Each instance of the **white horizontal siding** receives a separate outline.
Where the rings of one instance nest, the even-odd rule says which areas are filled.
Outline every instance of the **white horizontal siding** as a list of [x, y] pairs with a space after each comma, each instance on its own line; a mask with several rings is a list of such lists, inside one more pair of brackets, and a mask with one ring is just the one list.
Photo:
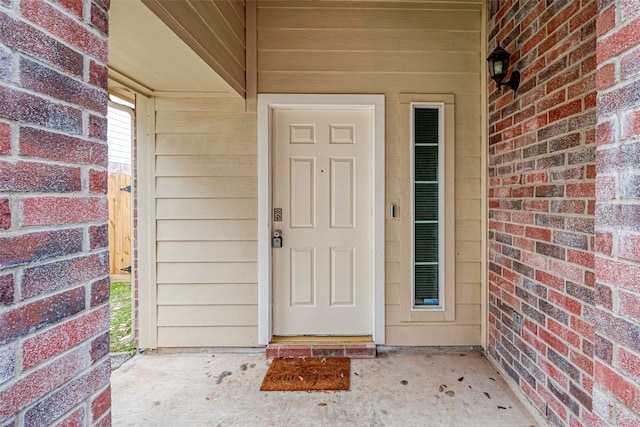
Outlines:
[[203, 305], [207, 306], [224, 305], [232, 306], [239, 305], [253, 305], [257, 304], [257, 287], [253, 284], [198, 284], [188, 283], [186, 284], [160, 284], [158, 287], [158, 304], [164, 306], [177, 305], [194, 306]]
[[[483, 1], [423, 1], [417, 2], [260, 0], [258, 5], [258, 93], [384, 93], [386, 98], [386, 202], [410, 207], [407, 197], [409, 163], [403, 161], [405, 153], [399, 99], [401, 93], [445, 93], [455, 95], [456, 174], [455, 185], [456, 243], [456, 320], [452, 322], [406, 322], [401, 311], [401, 289], [409, 285], [404, 277], [408, 262], [399, 255], [408, 243], [404, 219], [386, 221], [386, 333], [388, 345], [476, 345], [481, 343], [482, 255], [481, 205], [483, 140], [482, 107], [482, 13]], [[256, 115], [244, 113], [244, 101], [202, 98], [162, 98], [157, 100], [156, 183], [158, 302], [158, 345], [162, 347], [235, 346], [255, 346], [257, 342], [257, 218]]]
[[108, 157], [109, 163], [116, 163], [130, 165], [131, 161], [132, 124], [132, 117], [129, 112], [109, 106], [107, 116], [107, 127]]
[[234, 99], [216, 98], [159, 98], [156, 103], [156, 154], [155, 158], [156, 182], [157, 322], [158, 343], [159, 347], [253, 346], [257, 344], [257, 141], [255, 115], [244, 113], [244, 103]]
[[254, 326], [209, 326], [205, 327], [158, 327], [158, 347], [220, 347], [224, 346], [231, 347], [250, 347], [255, 346], [258, 340], [257, 335], [257, 328]]

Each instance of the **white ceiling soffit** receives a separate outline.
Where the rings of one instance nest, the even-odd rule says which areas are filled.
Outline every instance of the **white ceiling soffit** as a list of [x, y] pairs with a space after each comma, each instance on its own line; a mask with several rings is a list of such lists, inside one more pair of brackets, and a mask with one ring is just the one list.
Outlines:
[[159, 92], [186, 92], [220, 94], [227, 96], [239, 96], [231, 87], [139, 0], [112, 0], [109, 12], [110, 17], [109, 40], [109, 72], [110, 88], [117, 89], [118, 86], [127, 87], [147, 95]]

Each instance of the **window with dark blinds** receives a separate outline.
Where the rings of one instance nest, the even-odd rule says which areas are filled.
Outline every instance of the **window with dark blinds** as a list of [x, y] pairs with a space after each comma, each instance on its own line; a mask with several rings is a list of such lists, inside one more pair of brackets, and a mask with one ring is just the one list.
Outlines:
[[434, 107], [413, 106], [413, 128], [414, 210], [414, 307], [420, 307], [441, 306], [440, 266], [441, 226], [440, 210], [441, 178], [441, 170], [442, 160], [440, 134], [440, 119], [441, 109]]

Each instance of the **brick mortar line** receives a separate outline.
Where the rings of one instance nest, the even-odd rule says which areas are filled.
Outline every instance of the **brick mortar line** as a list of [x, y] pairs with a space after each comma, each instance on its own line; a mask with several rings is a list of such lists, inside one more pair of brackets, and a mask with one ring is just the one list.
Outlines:
[[[27, 340], [40, 336], [50, 331], [67, 323], [75, 321], [83, 317], [88, 316], [102, 310], [106, 307], [107, 302], [93, 307], [88, 307], [72, 316], [68, 316], [53, 324], [49, 324], [45, 327], [33, 331], [25, 335], [17, 337], [15, 340], [17, 353], [20, 353], [20, 363], [17, 370], [18, 377], [24, 374], [28, 375], [30, 373], [36, 371], [44, 366], [48, 365], [50, 360], [59, 358], [70, 353], [74, 350], [108, 331], [104, 330], [90, 336], [82, 341], [76, 346], [65, 349], [48, 358], [43, 360], [37, 364], [23, 370], [24, 358], [22, 348]], [[8, 382], [4, 382], [0, 387], [4, 386]], [[91, 367], [93, 365], [88, 365], [87, 369]], [[73, 289], [81, 286], [74, 286]], [[15, 358], [17, 363], [18, 357]]]
[[[11, 229], [0, 231], [0, 238], [2, 239], [28, 235], [39, 233], [44, 233], [60, 231], [72, 230], [76, 229], [83, 230], [83, 236], [90, 232], [90, 227], [99, 227], [108, 224], [108, 219], [100, 221], [86, 222], [82, 223], [54, 224], [49, 226], [45, 225], [31, 226], [21, 226]], [[0, 271], [2, 271], [1, 266]]]
[[[103, 113], [69, 101], [53, 97], [50, 95], [27, 88], [19, 86], [19, 82], [8, 82], [4, 80], [0, 82], [0, 87], [8, 88], [12, 90], [39, 98], [52, 103], [66, 107], [70, 107], [80, 111], [83, 115], [83, 125], [88, 125], [88, 118], [85, 120], [84, 112], [96, 116], [106, 118], [108, 113]], [[20, 120], [16, 120], [0, 116], [1, 119], [10, 120], [16, 123], [25, 123], [27, 128], [31, 126], [46, 129], [51, 129], [44, 126], [33, 123]], [[74, 136], [78, 138], [84, 138], [91, 139], [88, 135], [86, 136], [77, 134], [69, 133], [68, 136]], [[94, 87], [94, 86], [86, 82], [82, 82], [83, 85]], [[106, 102], [105, 104], [105, 110], [107, 107]], [[97, 88], [101, 91], [103, 89]], [[59, 129], [54, 129], [59, 131]]]
[[[82, 76], [75, 75], [57, 68], [54, 64], [48, 63], [36, 56], [31, 56], [28, 52], [24, 52], [11, 47], [1, 42], [0, 46], [9, 52], [12, 60], [11, 75], [14, 79], [7, 80], [3, 80], [3, 83], [10, 82], [19, 83], [20, 73], [20, 58], [24, 58], [37, 64], [69, 78], [81, 84], [95, 88], [100, 91], [105, 91], [103, 87], [97, 86], [89, 81], [90, 77], [90, 66], [92, 62], [101, 66], [108, 67], [108, 64], [104, 63], [97, 59], [83, 52], [77, 52], [83, 57], [83, 72]], [[55, 100], [62, 101], [60, 99]]]
[[[51, 32], [44, 27], [32, 21], [28, 18], [24, 16], [20, 8], [20, 4], [16, 3], [11, 9], [0, 3], [0, 11], [5, 11], [10, 18], [22, 22], [26, 24], [66, 46], [80, 53], [94, 57], [83, 51], [79, 47]], [[93, 26], [91, 22], [91, 7], [83, 7], [83, 16], [79, 17], [69, 11], [57, 2], [43, 1], [46, 5], [56, 10], [64, 15], [72, 21], [80, 25], [92, 35], [104, 41], [108, 41], [108, 37], [101, 33], [99, 29]], [[108, 14], [108, 10], [103, 9], [98, 3], [91, 1], [90, 4], [94, 4]]]
[[[108, 172], [108, 167], [104, 167], [100, 165], [88, 163], [70, 163], [58, 160], [19, 154], [17, 155], [5, 155], [7, 156], [0, 155], [0, 163], [6, 163], [14, 166], [20, 163], [33, 163], [56, 166], [69, 167], [75, 167], [83, 169], [83, 173], [88, 175], [89, 170], [93, 170], [99, 172]], [[59, 194], [57, 193], [32, 192], [24, 191], [12, 191], [9, 193], [9, 190], [0, 190], [0, 196], [5, 193], [8, 194], [34, 194], [44, 195]], [[77, 192], [70, 192], [68, 193], [58, 193], [61, 194], [72, 194]], [[91, 194], [101, 194], [99, 193], [88, 193]]]
[[[100, 66], [108, 67], [108, 64], [103, 62], [98, 59], [94, 58], [83, 52], [77, 52], [82, 56], [83, 62], [83, 74], [79, 76], [64, 70], [57, 68], [55, 64], [49, 63], [38, 57], [32, 55], [28, 52], [21, 51], [0, 42], [0, 47], [2, 47], [10, 53], [12, 58], [12, 62], [11, 73], [15, 80], [2, 80], [3, 84], [12, 83], [16, 85], [20, 83], [20, 59], [24, 58], [58, 74], [59, 74], [87, 87], [94, 88], [99, 92], [107, 93], [105, 89], [90, 82], [90, 66], [92, 62]], [[59, 102], [66, 102], [58, 98], [53, 98], [49, 98]], [[48, 96], [46, 94], [41, 95]]]
[[[65, 132], [59, 129], [48, 128], [45, 126], [34, 123], [29, 123], [0, 116], [0, 122], [9, 124], [11, 128], [11, 143], [12, 150], [15, 145], [16, 151], [5, 155], [0, 155], [0, 160], [4, 157], [13, 157], [15, 156], [24, 157], [18, 152], [20, 139], [19, 140], [20, 133], [23, 128], [30, 128], [45, 131], [50, 134], [60, 135], [62, 137], [70, 137], [85, 142], [97, 143], [108, 146], [108, 141], [88, 136]], [[81, 107], [83, 110], [92, 111], [85, 108], [86, 107]], [[38, 157], [26, 157], [36, 159]], [[106, 114], [103, 118], [107, 118]], [[46, 161], [50, 159], [42, 159]], [[91, 165], [86, 163], [83, 165]], [[99, 164], [94, 166], [99, 167]], [[77, 106], [77, 104], [73, 104], [72, 105]]]
[[[16, 382], [25, 374], [36, 371], [43, 366], [48, 365], [49, 360], [58, 358], [85, 344], [109, 331], [109, 328], [92, 335], [74, 347], [67, 348], [51, 357], [45, 359], [33, 366], [23, 369], [24, 359], [22, 348], [26, 341], [33, 338], [48, 332], [69, 322], [75, 321], [85, 316], [90, 315], [103, 309], [108, 306], [108, 300], [93, 307], [86, 303], [84, 309], [73, 315], [62, 318], [52, 323], [48, 322], [42, 327], [28, 331], [26, 334], [17, 336], [8, 342], [3, 344], [2, 347], [7, 347], [14, 346], [16, 355], [15, 359], [17, 368], [13, 379], [0, 384], [0, 390], [6, 387], [7, 383]], [[14, 311], [22, 310], [31, 303], [73, 290], [81, 288], [85, 288], [85, 303], [91, 298], [90, 292], [91, 288], [91, 283], [73, 285], [67, 288], [60, 289], [55, 293], [50, 293], [45, 297], [40, 298], [40, 296], [26, 300], [21, 301], [13, 306], [11, 310], [4, 310], [0, 306], [0, 315]]]
[[[36, 268], [59, 262], [72, 260], [75, 258], [87, 258], [93, 255], [104, 253], [108, 253], [108, 247], [103, 247], [87, 251], [83, 251], [56, 257], [50, 258], [43, 260], [27, 262], [23, 263], [23, 264], [7, 267], [0, 265], [0, 276], [18, 273], [20, 273], [20, 283], [22, 280], [22, 275], [26, 269]], [[0, 313], [4, 307], [0, 305]], [[83, 247], [84, 245], [84, 233], [83, 235]], [[108, 272], [104, 276], [108, 277]], [[99, 279], [95, 277], [94, 281]], [[80, 226], [75, 228], [81, 228]]]

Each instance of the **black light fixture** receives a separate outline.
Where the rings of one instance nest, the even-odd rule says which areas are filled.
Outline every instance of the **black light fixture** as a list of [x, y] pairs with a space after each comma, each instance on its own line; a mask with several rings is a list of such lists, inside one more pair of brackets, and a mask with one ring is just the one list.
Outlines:
[[507, 76], [509, 65], [509, 61], [511, 54], [501, 47], [498, 42], [497, 46], [487, 58], [489, 69], [489, 73], [492, 79], [496, 81], [499, 89], [502, 85], [510, 87], [512, 90], [516, 91], [520, 83], [520, 73], [517, 71], [513, 71], [509, 81], [503, 83], [503, 79]]

